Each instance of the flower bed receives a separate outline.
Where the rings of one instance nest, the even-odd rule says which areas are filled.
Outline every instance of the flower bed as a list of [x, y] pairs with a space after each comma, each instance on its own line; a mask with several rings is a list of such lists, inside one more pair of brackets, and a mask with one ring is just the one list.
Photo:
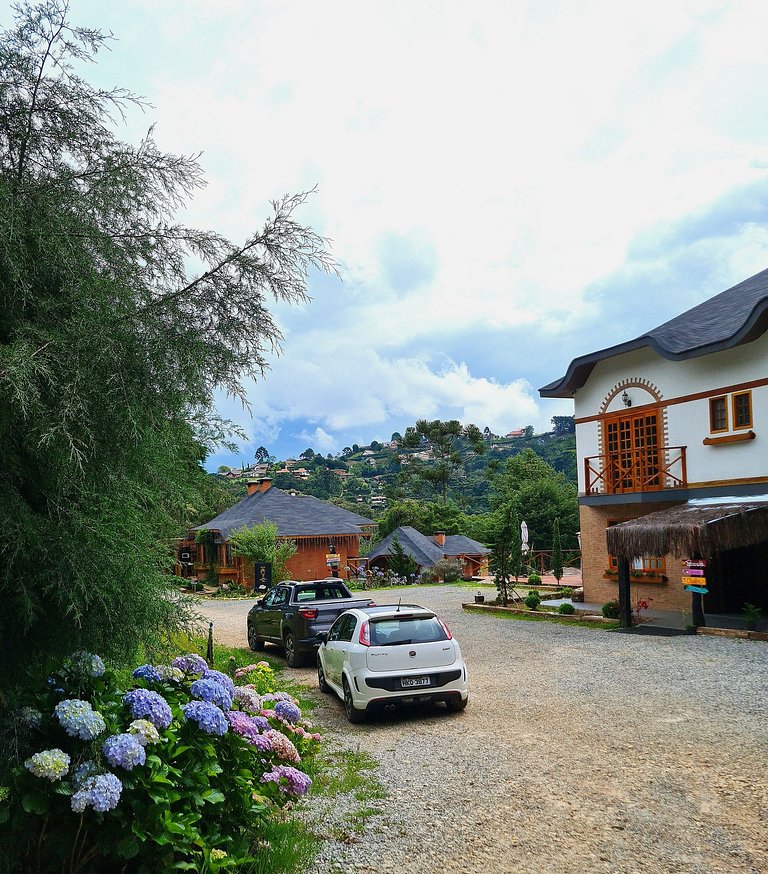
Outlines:
[[98, 656], [79, 652], [48, 680], [47, 689], [16, 714], [24, 762], [13, 772], [11, 785], [0, 791], [0, 828], [18, 837], [18, 871], [99, 872], [113, 866], [122, 871], [156, 871], [178, 869], [215, 872], [249, 863], [264, 818], [307, 792], [312, 782], [302, 763], [311, 761], [321, 741], [289, 693], [275, 691], [274, 675], [265, 661], [236, 670], [233, 678], [210, 668], [201, 656], [190, 654], [174, 659], [170, 665], [142, 665], [133, 672], [133, 688], [123, 690]]

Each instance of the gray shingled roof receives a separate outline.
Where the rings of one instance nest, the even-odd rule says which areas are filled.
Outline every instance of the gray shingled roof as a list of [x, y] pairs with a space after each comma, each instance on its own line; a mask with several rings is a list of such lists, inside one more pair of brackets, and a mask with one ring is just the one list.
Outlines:
[[768, 273], [767, 269], [726, 290], [633, 340], [573, 359], [564, 377], [538, 389], [542, 397], [569, 397], [585, 384], [593, 368], [598, 361], [644, 347], [651, 347], [661, 356], [670, 360], [682, 360], [724, 350], [754, 340], [768, 330]]
[[432, 537], [427, 536], [410, 526], [401, 526], [394, 531], [378, 544], [368, 555], [369, 560], [391, 555], [391, 548], [392, 540], [396, 536], [406, 555], [412, 557], [420, 567], [430, 567], [445, 556], [451, 557], [466, 554], [486, 554], [491, 551], [478, 542], [462, 535], [450, 535], [446, 537], [445, 545], [441, 548]]
[[258, 492], [248, 496], [206, 523], [192, 530], [218, 530], [225, 540], [231, 531], [245, 526], [250, 527], [268, 521], [276, 523], [278, 535], [282, 537], [359, 534], [364, 526], [376, 525], [375, 521], [313, 497], [304, 495], [292, 495], [274, 486], [263, 492]]

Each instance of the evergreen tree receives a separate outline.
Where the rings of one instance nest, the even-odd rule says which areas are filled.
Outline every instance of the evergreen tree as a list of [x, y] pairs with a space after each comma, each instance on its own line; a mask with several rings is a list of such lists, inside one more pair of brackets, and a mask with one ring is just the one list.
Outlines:
[[296, 222], [295, 213], [306, 195], [281, 198], [261, 230], [240, 244], [178, 223], [173, 214], [202, 183], [201, 169], [192, 157], [161, 153], [150, 131], [138, 147], [120, 142], [111, 121], [139, 100], [123, 89], [106, 90], [89, 85], [77, 72], [107, 44], [101, 32], [72, 25], [64, 0], [17, 7], [16, 26], [0, 34], [0, 441], [4, 457], [0, 481], [0, 590], [4, 612], [0, 636], [0, 674], [10, 675], [20, 660], [28, 664], [84, 646], [110, 656], [133, 656], [140, 642], [148, 652], [185, 621], [183, 606], [169, 582], [170, 544], [190, 523], [190, 507], [201, 507], [201, 463], [207, 448], [226, 437], [228, 427], [213, 414], [216, 389], [244, 398], [243, 378], [260, 376], [281, 335], [267, 308], [270, 299], [305, 301], [308, 269], [332, 267], [323, 239]]
[[404, 549], [397, 536], [393, 536], [390, 546], [391, 551], [388, 562], [390, 570], [396, 575], [407, 579], [418, 572], [418, 566], [416, 562], [412, 557], [405, 553]]
[[522, 548], [519, 519], [512, 506], [506, 506], [500, 510], [497, 516], [496, 529], [491, 554], [489, 558], [489, 568], [494, 575], [494, 580], [503, 606], [508, 606], [512, 576], [516, 583], [522, 569]]

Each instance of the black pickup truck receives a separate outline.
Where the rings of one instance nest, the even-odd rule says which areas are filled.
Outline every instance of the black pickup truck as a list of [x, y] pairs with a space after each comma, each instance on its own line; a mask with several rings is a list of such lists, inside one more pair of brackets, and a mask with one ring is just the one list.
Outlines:
[[274, 587], [250, 609], [247, 619], [247, 638], [251, 650], [263, 650], [265, 643], [273, 643], [284, 646], [287, 664], [291, 667], [300, 667], [309, 655], [315, 653], [320, 643], [316, 636], [320, 633], [328, 631], [336, 618], [347, 609], [375, 604], [370, 598], [355, 598], [339, 578], [331, 578], [322, 580], [302, 582], [286, 581]]

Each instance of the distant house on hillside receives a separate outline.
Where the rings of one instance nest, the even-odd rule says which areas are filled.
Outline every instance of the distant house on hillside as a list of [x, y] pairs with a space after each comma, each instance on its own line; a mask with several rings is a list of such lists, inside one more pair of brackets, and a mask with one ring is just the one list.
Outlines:
[[463, 576], [469, 577], [487, 574], [487, 562], [490, 551], [480, 543], [462, 535], [446, 535], [441, 532], [429, 537], [410, 526], [401, 526], [394, 531], [378, 544], [368, 557], [371, 566], [386, 568], [391, 554], [392, 541], [396, 537], [405, 554], [413, 558], [420, 569], [431, 567], [443, 558], [457, 559], [461, 564]]
[[[605, 603], [622, 593], [624, 606], [630, 599], [625, 581], [619, 588], [619, 568], [630, 562], [631, 601], [651, 598], [653, 610], [691, 610], [701, 619], [701, 594], [705, 613], [740, 613], [747, 602], [768, 611], [768, 294], [767, 269], [632, 340], [575, 358], [564, 376], [539, 390], [542, 397], [574, 398], [585, 600]], [[684, 588], [701, 577], [703, 593]]]
[[199, 575], [203, 575], [211, 557], [205, 554], [206, 547], [193, 541], [195, 533], [202, 530], [213, 532], [215, 539], [212, 547], [216, 552], [214, 559], [220, 582], [236, 581], [244, 585], [254, 585], [253, 564], [231, 555], [228, 539], [232, 531], [269, 521], [277, 525], [278, 538], [294, 540], [297, 545], [297, 552], [286, 564], [293, 579], [300, 580], [320, 579], [328, 575], [327, 557], [331, 544], [339, 556], [341, 569], [346, 567], [350, 559], [359, 557], [360, 538], [375, 529], [376, 523], [370, 519], [310, 496], [289, 494], [271, 486], [271, 478], [248, 482], [248, 495], [239, 502], [204, 524], [193, 529], [183, 548], [194, 551], [193, 560]]
[[521, 429], [515, 429], [504, 435], [508, 438], [520, 438], [525, 436], [525, 428]]

